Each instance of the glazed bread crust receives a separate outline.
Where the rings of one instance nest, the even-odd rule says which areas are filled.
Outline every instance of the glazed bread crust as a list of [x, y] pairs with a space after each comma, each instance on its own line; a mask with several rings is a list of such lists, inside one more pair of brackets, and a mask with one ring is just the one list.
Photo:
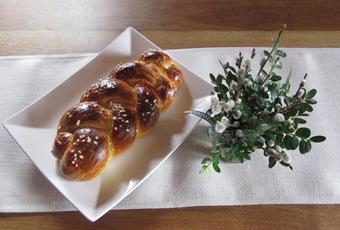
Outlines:
[[88, 180], [98, 175], [105, 167], [112, 157], [123, 152], [131, 146], [137, 137], [145, 136], [157, 122], [161, 112], [166, 110], [170, 105], [178, 88], [183, 83], [183, 74], [169, 56], [158, 50], [148, 50], [136, 61], [118, 65], [109, 75], [107, 79], [100, 79], [89, 87], [81, 96], [80, 103], [67, 110], [60, 119], [56, 137], [52, 151], [53, 155], [58, 159], [59, 168], [62, 175], [73, 180]]

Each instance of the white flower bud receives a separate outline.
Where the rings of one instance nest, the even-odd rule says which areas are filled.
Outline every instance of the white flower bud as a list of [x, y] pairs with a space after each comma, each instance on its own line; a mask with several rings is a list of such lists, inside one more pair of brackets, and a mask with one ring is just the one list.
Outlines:
[[245, 73], [245, 69], [241, 68], [237, 71], [237, 76], [241, 78], [241, 79], [244, 78]]
[[236, 104], [241, 104], [242, 100], [243, 99], [239, 98], [236, 100]]
[[215, 131], [218, 133], [223, 133], [225, 131], [226, 127], [226, 125], [219, 121], [217, 121], [215, 125]]
[[276, 113], [274, 117], [274, 120], [278, 122], [283, 122], [285, 119], [284, 115], [281, 113]]
[[224, 100], [220, 101], [219, 103], [222, 107], [222, 109], [225, 107], [226, 103]]
[[227, 103], [229, 103], [233, 109], [235, 106], [235, 101], [233, 100], [228, 100]]
[[251, 60], [250, 59], [246, 59], [244, 63], [244, 67], [247, 73], [248, 72], [249, 72], [251, 68]]
[[285, 163], [290, 163], [291, 162], [291, 158], [289, 154], [285, 152], [282, 152], [281, 154], [282, 158], [282, 161]]
[[239, 110], [235, 110], [237, 111], [234, 111], [232, 115], [235, 120], [236, 118], [236, 120], [242, 117], [240, 116], [242, 115], [240, 111]]
[[235, 133], [235, 136], [239, 138], [243, 137], [244, 135], [242, 130], [241, 129], [237, 129]]
[[253, 83], [250, 79], [246, 78], [243, 83], [245, 86], [250, 87]]
[[274, 149], [273, 155], [277, 161], [281, 161], [282, 160], [282, 156], [281, 153], [280, 153], [275, 150]]
[[275, 105], [275, 109], [277, 110], [281, 109], [282, 105], [281, 107], [281, 104], [277, 103]]
[[224, 111], [228, 112], [232, 110], [235, 106], [235, 104], [234, 100], [229, 100], [221, 106], [223, 106]]
[[230, 121], [227, 117], [223, 116], [221, 119], [221, 122], [227, 126], [228, 127], [230, 125]]
[[282, 150], [282, 148], [280, 146], [276, 145], [275, 148], [276, 151], [281, 152]]
[[267, 146], [272, 147], [274, 147], [275, 143], [273, 140], [269, 140], [266, 142]]
[[303, 96], [304, 92], [304, 90], [300, 89], [297, 94], [298, 98], [299, 97]]
[[226, 93], [227, 98], [230, 98], [231, 96], [229, 92]]
[[225, 103], [222, 104], [223, 110], [226, 112], [230, 112], [228, 111], [232, 110], [232, 106], [229, 105], [231, 104]]
[[289, 125], [288, 128], [289, 131], [291, 132], [295, 131], [295, 130], [293, 125]]
[[211, 101], [211, 105], [215, 105], [219, 103], [219, 101], [218, 97], [214, 95], [215, 96], [211, 96], [210, 101]]
[[237, 82], [236, 82], [232, 80], [230, 84], [230, 89], [234, 91], [236, 91], [238, 87], [238, 86]]
[[279, 98], [281, 106], [282, 105], [284, 104], [284, 97], [282, 96], [280, 97]]
[[219, 104], [215, 104], [217, 105], [212, 105], [211, 110], [212, 110], [212, 114], [210, 115], [214, 116], [218, 114], [222, 111], [222, 106]]
[[290, 127], [291, 126], [295, 123], [294, 122], [290, 117], [287, 121]]
[[267, 155], [274, 157], [277, 161], [280, 161], [282, 158], [281, 154], [274, 149], [272, 148], [268, 148], [264, 151], [266, 151]]

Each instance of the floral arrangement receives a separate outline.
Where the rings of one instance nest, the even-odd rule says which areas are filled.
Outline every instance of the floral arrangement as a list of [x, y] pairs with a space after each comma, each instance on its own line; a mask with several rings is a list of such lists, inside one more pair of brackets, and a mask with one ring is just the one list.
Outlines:
[[307, 74], [305, 74], [296, 92], [290, 95], [291, 81], [291, 71], [285, 82], [275, 70], [283, 68], [280, 60], [287, 57], [285, 52], [277, 47], [284, 29], [279, 32], [277, 37], [273, 42], [273, 48], [269, 51], [264, 50], [264, 57], [261, 61], [259, 71], [254, 74], [251, 68], [251, 62], [257, 52], [253, 49], [249, 59], [245, 59], [240, 52], [236, 60], [236, 67], [231, 66], [228, 62], [224, 63], [220, 62], [224, 72], [216, 76], [210, 74], [211, 81], [214, 86], [210, 109], [206, 112], [196, 111], [187, 111], [187, 113], [200, 117], [211, 124], [207, 132], [212, 138], [213, 145], [210, 156], [202, 159], [200, 173], [210, 173], [210, 165], [217, 172], [221, 171], [219, 166], [220, 160], [232, 162], [243, 162], [251, 159], [251, 154], [258, 149], [263, 150], [264, 156], [268, 158], [268, 167], [272, 168], [278, 163], [292, 169], [291, 160], [288, 150], [294, 150], [298, 148], [301, 154], [311, 152], [312, 142], [321, 142], [326, 140], [324, 136], [311, 136], [311, 130], [305, 126], [307, 122], [305, 118], [313, 111], [313, 106], [318, 102], [314, 99], [317, 89], [306, 90], [305, 85]]

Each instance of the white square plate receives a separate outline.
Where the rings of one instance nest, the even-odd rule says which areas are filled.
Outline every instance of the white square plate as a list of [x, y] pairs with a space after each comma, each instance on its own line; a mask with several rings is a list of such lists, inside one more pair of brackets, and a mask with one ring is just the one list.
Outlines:
[[99, 176], [89, 181], [83, 182], [70, 181], [59, 175], [56, 160], [52, 155], [50, 151], [55, 137], [57, 124], [61, 116], [67, 108], [79, 102], [81, 93], [90, 85], [99, 79], [106, 77], [117, 64], [137, 59], [147, 49], [160, 49], [134, 29], [130, 27], [123, 32], [89, 63], [76, 73], [40, 99], [5, 121], [5, 127], [34, 163], [45, 176], [73, 205], [91, 221], [95, 221], [116, 205], [136, 188], [160, 166], [188, 136], [198, 122], [196, 118], [185, 116], [184, 111], [195, 108], [200, 109], [207, 109], [207, 96], [212, 86], [194, 74], [178, 63], [185, 76], [185, 82], [180, 88], [171, 107], [165, 112], [161, 114], [160, 119], [151, 132], [145, 137], [136, 140], [129, 150], [114, 158]]

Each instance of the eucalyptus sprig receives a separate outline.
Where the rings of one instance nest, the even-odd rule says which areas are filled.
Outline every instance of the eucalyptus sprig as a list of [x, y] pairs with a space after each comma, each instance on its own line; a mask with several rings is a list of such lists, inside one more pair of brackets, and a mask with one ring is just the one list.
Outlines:
[[283, 68], [281, 60], [288, 55], [282, 49], [278, 48], [285, 26], [278, 34], [270, 51], [264, 50], [264, 57], [261, 62], [259, 70], [255, 76], [251, 69], [251, 63], [257, 52], [253, 49], [249, 59], [244, 59], [241, 52], [236, 59], [235, 67], [231, 66], [229, 62], [224, 63], [219, 60], [224, 73], [216, 75], [210, 74], [210, 78], [214, 88], [210, 109], [206, 112], [196, 111], [187, 111], [187, 113], [200, 117], [210, 123], [208, 130], [209, 135], [213, 137], [213, 146], [210, 156], [202, 159], [200, 173], [210, 173], [210, 165], [217, 173], [221, 171], [219, 166], [220, 160], [244, 162], [251, 159], [251, 154], [260, 148], [268, 159], [268, 167], [272, 168], [278, 163], [293, 170], [290, 154], [286, 151], [298, 149], [302, 155], [311, 151], [312, 143], [323, 142], [327, 138], [319, 135], [311, 136], [311, 130], [307, 127], [305, 118], [313, 111], [313, 106], [318, 102], [314, 99], [317, 93], [316, 89], [307, 90], [305, 84], [308, 74], [304, 75], [296, 92], [290, 95], [292, 73], [290, 72], [285, 81], [276, 71]]

